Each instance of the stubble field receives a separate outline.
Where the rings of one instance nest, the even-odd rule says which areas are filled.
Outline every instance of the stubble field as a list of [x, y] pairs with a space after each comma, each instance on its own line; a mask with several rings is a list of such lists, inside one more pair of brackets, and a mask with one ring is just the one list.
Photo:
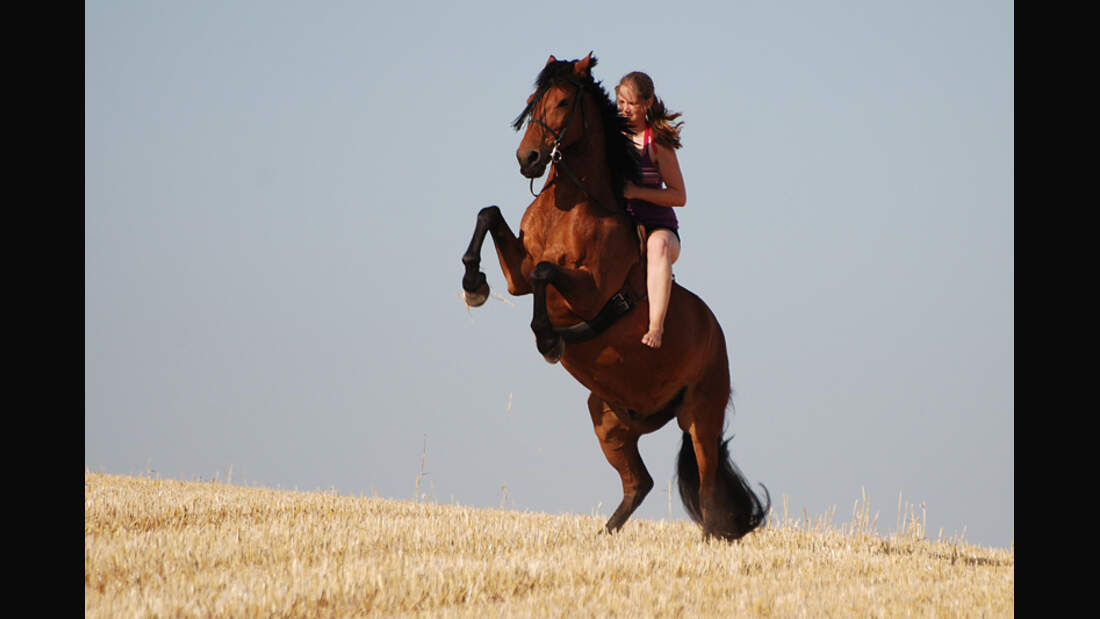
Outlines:
[[972, 546], [957, 537], [928, 539], [918, 514], [909, 506], [899, 512], [899, 525], [891, 536], [878, 536], [865, 503], [855, 502], [849, 523], [834, 524], [834, 515], [789, 517], [781, 505], [766, 527], [736, 543], [703, 542], [699, 528], [690, 522], [631, 520], [618, 535], [596, 534], [607, 516], [546, 514], [248, 487], [211, 482], [164, 480], [85, 472], [85, 612], [87, 617], [242, 617], [419, 616], [446, 617], [516, 616], [859, 617], [925, 616], [1006, 617], [1014, 615], [1014, 550]]

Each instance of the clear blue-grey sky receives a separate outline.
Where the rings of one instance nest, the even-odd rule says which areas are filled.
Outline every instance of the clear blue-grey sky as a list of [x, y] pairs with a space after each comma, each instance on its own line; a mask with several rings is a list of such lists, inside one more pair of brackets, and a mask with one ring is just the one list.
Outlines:
[[[726, 333], [734, 385], [733, 455], [746, 476], [769, 487], [777, 509], [823, 514], [833, 505], [844, 523], [864, 488], [884, 534], [896, 526], [898, 500], [926, 506], [929, 535], [963, 533], [973, 543], [1007, 548], [1014, 536], [1014, 9], [1011, 1], [702, 2], [400, 2], [191, 1], [85, 3], [85, 463], [92, 471], [225, 480], [276, 487], [412, 499], [426, 444], [422, 492], [441, 502], [478, 506], [508, 505], [535, 511], [610, 514], [621, 495], [619, 480], [597, 447], [580, 384], [537, 354], [529, 328], [531, 298], [509, 298], [490, 244], [484, 254], [490, 285], [515, 305], [494, 299], [469, 313], [459, 298], [461, 260], [479, 208], [497, 203], [514, 229], [532, 197], [513, 155], [520, 136], [510, 128], [549, 54], [569, 60], [596, 52], [595, 76], [610, 90], [627, 71], [644, 70], [654, 78], [658, 95], [685, 120], [680, 160], [689, 198], [680, 214], [683, 248], [676, 279], [708, 302]], [[641, 441], [656, 487], [635, 518], [669, 518], [668, 484], [680, 433], [673, 424]], [[686, 517], [676, 498], [670, 517]]]

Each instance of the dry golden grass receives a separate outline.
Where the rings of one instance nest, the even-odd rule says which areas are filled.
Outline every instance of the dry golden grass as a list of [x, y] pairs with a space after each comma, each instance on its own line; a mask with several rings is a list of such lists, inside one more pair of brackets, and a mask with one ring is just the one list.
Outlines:
[[974, 547], [957, 539], [929, 542], [910, 508], [900, 533], [885, 538], [870, 532], [867, 509], [856, 502], [851, 523], [834, 527], [831, 514], [817, 520], [780, 518], [738, 543], [702, 542], [699, 527], [687, 522], [632, 520], [616, 535], [596, 535], [604, 517], [530, 513], [224, 485], [96, 474], [85, 472], [85, 608], [87, 617], [217, 617], [440, 616], [602, 616], [775, 617], [1008, 616], [1014, 615], [1014, 550]]

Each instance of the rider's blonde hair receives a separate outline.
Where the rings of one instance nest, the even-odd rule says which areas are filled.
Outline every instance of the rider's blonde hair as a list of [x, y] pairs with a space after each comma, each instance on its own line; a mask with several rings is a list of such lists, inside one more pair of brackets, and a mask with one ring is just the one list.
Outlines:
[[644, 100], [652, 99], [653, 103], [647, 108], [645, 121], [652, 131], [654, 141], [671, 148], [678, 149], [682, 146], [680, 136], [682, 121], [674, 124], [670, 122], [678, 118], [683, 114], [678, 112], [674, 113], [668, 111], [663, 101], [655, 96], [653, 79], [644, 72], [634, 71], [623, 76], [616, 88], [616, 94], [622, 85], [628, 84], [637, 96]]

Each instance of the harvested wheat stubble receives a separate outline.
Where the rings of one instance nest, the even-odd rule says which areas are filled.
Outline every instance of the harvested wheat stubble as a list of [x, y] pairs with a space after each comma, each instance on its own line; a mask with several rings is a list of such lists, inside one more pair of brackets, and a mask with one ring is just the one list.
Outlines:
[[85, 472], [85, 605], [87, 617], [203, 616], [230, 617], [309, 617], [377, 615], [482, 616], [886, 616], [913, 615], [1006, 617], [1014, 615], [1014, 550], [981, 548], [957, 540], [929, 542], [914, 525], [888, 538], [869, 533], [858, 503], [852, 524], [832, 526], [829, 519], [776, 520], [738, 543], [703, 542], [698, 526], [688, 522], [633, 520], [616, 535], [598, 535], [603, 516], [553, 515], [247, 487], [97, 474]]

